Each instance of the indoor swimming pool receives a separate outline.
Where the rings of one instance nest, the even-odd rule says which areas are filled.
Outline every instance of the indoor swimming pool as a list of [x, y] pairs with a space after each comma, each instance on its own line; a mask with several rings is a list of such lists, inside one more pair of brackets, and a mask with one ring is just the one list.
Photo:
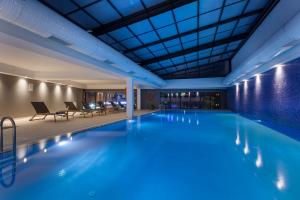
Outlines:
[[36, 144], [32, 145], [19, 146], [16, 153], [16, 165], [13, 160], [14, 154], [8, 153], [2, 156], [0, 194], [1, 200], [37, 199], [50, 200], [69, 200], [97, 199], [114, 200], [118, 199], [127, 200], [156, 200], [163, 199], [182, 200], [186, 199], [193, 200], [205, 199], [258, 200], [277, 199], [283, 200], [300, 198], [300, 173], [300, 142], [262, 125], [259, 121], [253, 121], [230, 112], [183, 111], [162, 111], [84, 131], [55, 138], [49, 141], [43, 140]]

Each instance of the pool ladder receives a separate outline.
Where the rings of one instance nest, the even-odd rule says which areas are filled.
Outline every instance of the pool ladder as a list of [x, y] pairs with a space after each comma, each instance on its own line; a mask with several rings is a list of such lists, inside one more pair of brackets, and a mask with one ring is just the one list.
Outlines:
[[[16, 170], [16, 125], [14, 120], [10, 117], [4, 117], [0, 122], [0, 131], [1, 129], [0, 136], [0, 182], [3, 187], [10, 187], [14, 184], [15, 180]], [[4, 129], [5, 131], [4, 122], [8, 120], [9, 122], [10, 120], [12, 131], [12, 149], [10, 150], [4, 151]]]

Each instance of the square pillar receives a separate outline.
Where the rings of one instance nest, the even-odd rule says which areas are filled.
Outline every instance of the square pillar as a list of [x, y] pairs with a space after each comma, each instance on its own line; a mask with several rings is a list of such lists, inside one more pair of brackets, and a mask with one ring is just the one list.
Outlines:
[[139, 88], [137, 88], [137, 110], [141, 110], [141, 89]]
[[127, 100], [126, 111], [127, 117], [128, 119], [132, 119], [133, 118], [134, 110], [134, 88], [133, 79], [131, 78], [127, 78], [126, 81], [126, 102]]

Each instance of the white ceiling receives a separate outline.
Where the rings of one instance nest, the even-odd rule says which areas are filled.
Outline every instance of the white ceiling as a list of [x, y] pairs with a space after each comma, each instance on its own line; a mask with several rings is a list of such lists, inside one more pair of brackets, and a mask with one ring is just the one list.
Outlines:
[[39, 79], [64, 82], [67, 83], [71, 83], [80, 87], [89, 88], [89, 85], [97, 85], [99, 84], [104, 85], [109, 88], [111, 84], [115, 88], [117, 83], [121, 88], [125, 84], [125, 80], [114, 74], [110, 74], [99, 69], [94, 69], [89, 67], [90, 63], [85, 63], [80, 60], [63, 55], [41, 47], [34, 44], [6, 34], [1, 32], [0, 33], [0, 72], [5, 73], [22, 76], [27, 76], [35, 79]]

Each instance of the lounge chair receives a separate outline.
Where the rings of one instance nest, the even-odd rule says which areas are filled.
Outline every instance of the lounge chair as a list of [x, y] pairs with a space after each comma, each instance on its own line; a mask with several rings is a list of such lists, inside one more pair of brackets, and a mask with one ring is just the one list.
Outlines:
[[105, 104], [101, 101], [98, 102], [100, 112], [105, 114], [106, 116], [107, 112], [107, 108]]
[[90, 106], [91, 105], [85, 102], [83, 102], [83, 108], [91, 111], [93, 116], [93, 113], [95, 113], [99, 115], [99, 117], [102, 112], [102, 109], [101, 108], [97, 108], [95, 104], [95, 107], [93, 108]]
[[72, 116], [74, 119], [75, 114], [78, 113], [79, 113], [85, 117], [87, 116], [85, 115], [92, 114], [93, 117], [93, 111], [89, 109], [79, 109], [75, 106], [73, 102], [64, 102], [68, 111], [69, 116]]
[[110, 101], [110, 103], [113, 109], [113, 111], [119, 111], [119, 107], [112, 101]]
[[126, 108], [119, 100], [118, 102], [119, 107], [121, 110], [125, 110]]
[[34, 108], [36, 112], [32, 118], [28, 121], [32, 121], [36, 119], [34, 118], [37, 116], [44, 116], [41, 118], [37, 118], [43, 120], [49, 115], [53, 115], [54, 116], [54, 120], [56, 123], [56, 116], [65, 117], [68, 121], [68, 112], [67, 110], [54, 112], [55, 113], [51, 113], [47, 107], [44, 102], [31, 102], [31, 103]]

